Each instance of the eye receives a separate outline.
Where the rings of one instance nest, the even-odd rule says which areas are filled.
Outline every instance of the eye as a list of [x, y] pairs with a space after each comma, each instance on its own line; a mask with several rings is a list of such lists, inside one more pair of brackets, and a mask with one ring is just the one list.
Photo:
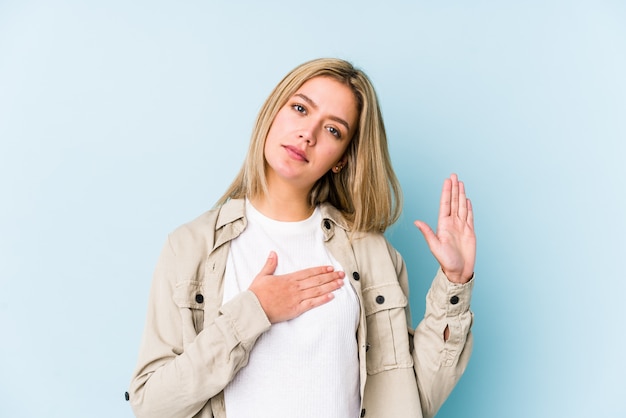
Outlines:
[[339, 139], [342, 136], [340, 131], [334, 127], [333, 126], [329, 126], [327, 129], [332, 135]]
[[299, 113], [306, 114], [306, 108], [300, 104], [298, 104], [296, 103], [291, 106], [295, 111]]

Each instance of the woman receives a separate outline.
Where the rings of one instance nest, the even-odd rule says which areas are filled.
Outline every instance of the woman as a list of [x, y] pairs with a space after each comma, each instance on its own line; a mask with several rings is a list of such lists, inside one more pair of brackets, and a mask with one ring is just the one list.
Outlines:
[[138, 364], [131, 383], [130, 400], [137, 417], [397, 417], [434, 416], [462, 374], [470, 356], [472, 314], [469, 309], [475, 254], [472, 206], [455, 174], [444, 182], [436, 235], [424, 222], [415, 221], [441, 266], [428, 293], [425, 318], [414, 332], [409, 328], [408, 281], [403, 260], [381, 234], [400, 214], [400, 188], [390, 163], [383, 121], [374, 89], [365, 74], [340, 59], [318, 59], [301, 65], [288, 74], [272, 92], [259, 113], [246, 159], [237, 177], [214, 209], [171, 233], [156, 267]]

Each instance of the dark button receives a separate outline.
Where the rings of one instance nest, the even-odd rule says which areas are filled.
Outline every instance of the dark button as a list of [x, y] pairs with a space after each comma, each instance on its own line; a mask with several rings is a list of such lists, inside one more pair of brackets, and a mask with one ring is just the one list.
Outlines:
[[363, 409], [361, 411], [360, 417], [365, 417], [366, 411], [367, 410]]
[[380, 295], [376, 297], [376, 301], [378, 304], [382, 304], [386, 301], [385, 300], [384, 296]]
[[360, 280], [360, 276], [358, 272], [353, 272], [353, 278], [355, 281], [359, 281]]
[[129, 401], [129, 394], [126, 390], [125, 395], [125, 400], [128, 401]]
[[197, 294], [195, 297], [195, 301], [200, 304], [204, 302], [203, 301], [204, 299], [202, 294]]
[[328, 220], [324, 220], [324, 227], [329, 230], [331, 227], [331, 225], [329, 221]]
[[456, 305], [459, 301], [459, 300], [458, 296], [455, 295], [450, 298], [450, 303], [454, 305]]

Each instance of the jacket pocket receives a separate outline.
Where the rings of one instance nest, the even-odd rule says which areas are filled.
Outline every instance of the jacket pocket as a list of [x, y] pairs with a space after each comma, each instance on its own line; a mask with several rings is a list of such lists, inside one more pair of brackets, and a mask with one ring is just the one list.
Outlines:
[[183, 333], [186, 333], [189, 328], [193, 328], [196, 336], [202, 330], [204, 318], [204, 304], [203, 283], [189, 280], [177, 283], [174, 293], [174, 301], [180, 309], [182, 320]]
[[406, 297], [398, 283], [391, 283], [368, 288], [363, 290], [363, 296], [367, 327], [367, 341], [368, 347], [366, 356], [367, 370], [368, 374], [375, 374], [387, 370], [408, 367], [412, 367], [413, 361], [410, 351], [408, 329], [405, 310], [408, 302]]

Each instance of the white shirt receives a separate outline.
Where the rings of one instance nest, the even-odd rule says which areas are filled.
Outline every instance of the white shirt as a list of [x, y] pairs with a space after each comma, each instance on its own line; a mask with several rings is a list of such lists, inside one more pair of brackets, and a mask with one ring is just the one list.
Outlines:
[[[346, 279], [344, 286], [334, 292], [334, 299], [291, 320], [275, 324], [259, 338], [251, 352], [248, 364], [240, 370], [224, 391], [227, 418], [251, 418], [358, 417], [360, 412], [359, 381], [359, 366], [356, 333], [359, 317], [359, 304], [354, 290]], [[246, 201], [246, 214], [248, 225], [241, 235], [232, 241], [225, 271], [224, 303], [247, 288], [266, 262], [270, 250], [278, 254], [278, 265], [274, 275], [280, 275], [315, 266], [333, 265], [337, 271], [343, 269], [326, 249], [323, 239], [321, 214], [317, 208], [309, 219], [297, 222], [282, 222], [267, 218]]]

